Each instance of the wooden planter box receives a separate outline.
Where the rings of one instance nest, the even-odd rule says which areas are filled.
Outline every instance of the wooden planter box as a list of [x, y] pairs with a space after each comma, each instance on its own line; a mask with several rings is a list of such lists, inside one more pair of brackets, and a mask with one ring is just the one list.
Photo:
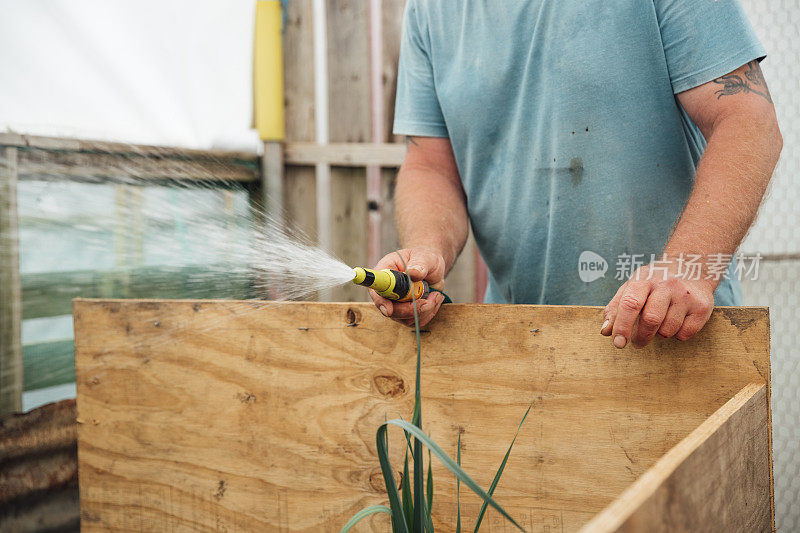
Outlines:
[[[371, 304], [284, 303], [217, 301], [135, 301], [77, 300], [74, 305], [78, 396], [79, 481], [83, 530], [338, 531], [351, 515], [366, 505], [387, 502], [375, 449], [375, 429], [388, 417], [410, 419], [413, 402], [415, 359], [414, 332], [383, 318]], [[767, 308], [718, 308], [702, 332], [686, 343], [658, 338], [647, 348], [617, 350], [599, 333], [602, 309], [592, 307], [447, 305], [423, 334], [423, 428], [454, 458], [458, 432], [462, 432], [463, 467], [487, 489], [528, 403], [535, 401], [494, 496], [529, 531], [768, 531], [773, 529], [769, 395], [769, 324]], [[434, 515], [439, 531], [452, 531], [456, 516], [455, 479], [434, 459]], [[462, 517], [470, 531], [481, 501], [462, 487]], [[395, 469], [402, 470], [403, 438], [399, 430], [389, 436]], [[494, 511], [488, 512], [483, 531], [512, 531]], [[387, 515], [376, 515], [359, 530], [388, 531]]]

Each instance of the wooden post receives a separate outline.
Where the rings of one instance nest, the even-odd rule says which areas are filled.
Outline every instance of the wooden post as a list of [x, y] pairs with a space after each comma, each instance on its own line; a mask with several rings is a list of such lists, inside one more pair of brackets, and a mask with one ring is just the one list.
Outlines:
[[[370, 0], [369, 7], [369, 50], [370, 66], [369, 75], [370, 79], [371, 139], [373, 143], [384, 143], [384, 122], [383, 73], [382, 0]], [[368, 215], [367, 263], [370, 267], [374, 265], [382, 258], [381, 236], [382, 214], [381, 210], [382, 198], [382, 181], [381, 168], [376, 165], [371, 165], [366, 168]]]
[[[262, 228], [270, 223], [282, 228], [284, 223], [283, 194], [284, 166], [283, 159], [283, 143], [276, 141], [266, 141], [262, 144], [264, 149], [261, 162], [261, 184], [260, 188], [262, 211], [257, 214], [258, 218], [257, 222]], [[265, 279], [256, 284], [263, 287], [265, 282], [267, 287], [266, 296], [270, 299], [281, 299], [283, 295], [277, 287]]]
[[[368, 4], [362, 0], [337, 0], [331, 3], [328, 15], [328, 47], [330, 110], [330, 141], [340, 143], [362, 142], [371, 136], [370, 118], [369, 41], [366, 29], [368, 25]], [[336, 230], [332, 236], [332, 251], [349, 266], [367, 265], [368, 205], [365, 168], [340, 168], [334, 167], [331, 172], [331, 205], [332, 224]], [[368, 300], [368, 293], [352, 283], [331, 289], [333, 301], [349, 301]]]
[[[313, 17], [311, 0], [293, 0], [286, 5], [286, 22], [284, 34], [284, 49], [286, 116], [286, 136], [287, 146], [292, 142], [314, 143], [315, 139], [314, 76], [310, 75], [313, 62], [313, 40], [312, 25]], [[315, 235], [317, 226], [316, 185], [314, 163], [309, 166], [288, 166], [285, 170], [283, 189], [284, 193], [284, 215], [287, 222], [310, 236]]]
[[273, 141], [265, 141], [262, 162], [261, 175], [263, 194], [265, 195], [264, 204], [268, 216], [277, 224], [281, 225], [283, 222], [283, 183], [284, 175], [283, 146], [281, 142]]
[[126, 272], [122, 278], [106, 287], [107, 294], [124, 297], [130, 297], [131, 276], [128, 272], [130, 268], [143, 266], [144, 260], [144, 237], [143, 192], [141, 187], [128, 185], [118, 185], [115, 189], [115, 215], [114, 238], [114, 251], [115, 267]]
[[0, 153], [0, 414], [22, 411], [23, 371], [21, 336], [22, 308], [19, 257], [17, 199], [17, 147], [4, 147]]
[[[283, 143], [276, 141], [263, 141], [263, 152], [261, 157], [259, 180], [251, 185], [248, 189], [250, 207], [256, 232], [262, 231], [269, 224], [274, 224], [280, 227], [284, 222], [284, 213], [283, 188], [284, 172]], [[254, 279], [253, 296], [257, 298], [277, 299], [281, 296], [270, 283], [263, 272], [257, 271], [253, 273]]]

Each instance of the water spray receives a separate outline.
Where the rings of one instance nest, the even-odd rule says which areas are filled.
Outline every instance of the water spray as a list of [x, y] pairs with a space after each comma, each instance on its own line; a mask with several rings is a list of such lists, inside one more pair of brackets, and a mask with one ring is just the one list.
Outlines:
[[425, 298], [430, 292], [429, 284], [425, 281], [410, 282], [406, 274], [395, 270], [387, 269], [379, 270], [357, 267], [353, 269], [355, 274], [352, 283], [373, 289], [381, 296], [390, 300], [404, 302], [412, 300], [412, 294], [415, 299]]

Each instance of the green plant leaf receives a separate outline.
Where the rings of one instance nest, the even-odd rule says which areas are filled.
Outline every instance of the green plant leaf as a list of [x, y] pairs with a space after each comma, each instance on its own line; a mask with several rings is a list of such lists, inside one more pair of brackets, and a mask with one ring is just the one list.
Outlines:
[[[457, 514], [456, 533], [461, 533], [461, 523], [460, 500], [460, 478], [456, 477], [457, 481]], [[457, 455], [457, 464], [460, 468], [461, 464], [461, 427], [459, 426], [458, 432]]]
[[389, 500], [392, 519], [393, 533], [409, 533], [407, 524], [392, 470], [388, 455], [388, 448], [387, 429], [389, 422], [385, 422], [378, 428], [376, 436], [377, 452]]
[[413, 527], [414, 533], [424, 533], [425, 529], [424, 512], [424, 475], [423, 452], [423, 444], [415, 437], [414, 442], [414, 512]]
[[351, 517], [341, 530], [341, 533], [346, 533], [360, 521], [370, 515], [381, 513], [392, 514], [392, 512], [390, 508], [384, 505], [372, 505], [361, 510]]
[[[423, 515], [425, 516], [426, 524], [426, 531], [434, 532], [432, 520], [430, 517], [430, 513], [428, 510], [427, 504], [423, 499]], [[411, 437], [408, 432], [404, 431], [404, 435], [406, 440], [407, 445], [406, 456], [410, 450], [413, 454], [413, 448], [411, 442]], [[413, 510], [410, 518], [407, 514], [407, 523], [413, 523]], [[429, 470], [429, 478], [432, 483], [432, 474]], [[411, 497], [410, 488], [409, 489], [409, 498]], [[430, 461], [430, 451], [429, 453], [429, 463]], [[413, 509], [413, 505], [411, 508]]]
[[428, 449], [428, 467], [426, 491], [427, 498], [425, 511], [426, 521], [426, 528], [430, 533], [434, 533], [434, 530], [432, 520], [432, 511], [434, 487], [433, 482], [431, 453]]
[[[414, 509], [412, 527], [414, 533], [424, 533], [425, 529], [424, 498], [424, 472], [422, 444], [415, 439], [413, 452], [414, 474]], [[415, 397], [414, 409], [412, 417], [412, 424], [421, 429], [422, 425], [421, 408], [421, 341], [418, 312], [416, 304], [416, 297], [412, 290], [412, 305], [414, 316], [417, 356], [416, 366]], [[409, 274], [407, 265], [403, 257], [398, 253], [404, 268], [404, 273], [410, 286], [413, 286], [413, 282]]]
[[[421, 411], [421, 340], [418, 312], [416, 304], [416, 297], [412, 290], [412, 306], [414, 313], [415, 332], [417, 353], [416, 370], [415, 395], [415, 400], [412, 421], [413, 424], [420, 428], [422, 428]], [[404, 273], [408, 280], [409, 286], [413, 285], [406, 262], [400, 253], [396, 252], [404, 268]]]
[[[408, 453], [408, 448], [406, 448], [404, 466], [403, 478], [401, 483], [402, 501], [406, 523], [412, 523], [413, 519], [413, 499], [410, 487]], [[407, 441], [409, 438], [407, 435]]]
[[[391, 505], [394, 533], [408, 533], [408, 514], [407, 483], [400, 483], [404, 501], [401, 505], [388, 456], [387, 428], [390, 423], [403, 428], [408, 447], [411, 448], [410, 434], [414, 436], [413, 457], [414, 469], [413, 517], [411, 521], [414, 533], [434, 532], [431, 516], [433, 497], [433, 488], [431, 452], [457, 477], [458, 518], [457, 529], [460, 533], [460, 483], [462, 479], [466, 485], [484, 500], [481, 516], [485, 513], [485, 506], [491, 505], [520, 530], [525, 531], [509, 514], [492, 499], [491, 495], [504, 468], [511, 448], [507, 452], [490, 493], [484, 492], [471, 477], [462, 470], [460, 465], [461, 447], [461, 437], [459, 428], [458, 463], [454, 462], [431, 438], [422, 431], [421, 386], [421, 339], [418, 313], [415, 296], [412, 291], [412, 304], [414, 319], [417, 354], [414, 410], [411, 424], [401, 420], [386, 421], [377, 431], [378, 453]], [[429, 451], [427, 498], [422, 494], [425, 489], [424, 468], [422, 450], [423, 444]], [[408, 273], [408, 267], [403, 257], [398, 253], [404, 268], [404, 272], [411, 286], [413, 283]], [[408, 466], [407, 449], [404, 469], [404, 482], [407, 478]], [[530, 407], [523, 418], [523, 423], [529, 411]]]
[[[419, 428], [400, 419], [386, 421], [379, 429], [378, 433], [385, 436], [388, 425], [395, 425], [411, 434], [415, 439], [415, 445], [417, 442], [428, 448], [439, 460], [447, 468], [469, 488], [495, 509], [521, 531], [525, 530], [452, 459], [442, 450], [440, 446]], [[388, 463], [384, 475], [385, 479], [390, 476], [394, 480]], [[379, 438], [379, 457], [381, 457], [381, 446]], [[393, 487], [395, 496], [398, 490]], [[399, 508], [399, 496], [396, 496], [398, 503]], [[390, 503], [392, 498], [390, 490]]]
[[[498, 470], [495, 475], [489, 490], [488, 493], [492, 497], [501, 477], [513, 446], [522, 426], [526, 419], [533, 405], [532, 401], [519, 424], [514, 436], [511, 442]], [[487, 508], [487, 503], [485, 500], [481, 507], [475, 526], [474, 533], [477, 533], [481, 524]]]

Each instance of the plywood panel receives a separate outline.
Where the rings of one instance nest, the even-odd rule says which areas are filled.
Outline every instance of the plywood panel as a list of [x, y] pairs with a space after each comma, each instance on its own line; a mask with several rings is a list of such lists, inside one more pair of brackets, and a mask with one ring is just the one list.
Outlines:
[[[78, 394], [81, 492], [85, 530], [143, 528], [314, 531], [337, 531], [350, 515], [365, 505], [386, 501], [375, 452], [375, 429], [387, 417], [410, 417], [413, 399], [414, 333], [381, 316], [371, 304], [114, 301], [77, 301], [75, 306]], [[617, 350], [599, 332], [601, 309], [580, 307], [447, 305], [423, 334], [423, 426], [444, 448], [454, 454], [458, 430], [463, 431], [464, 467], [487, 487], [527, 403], [535, 401], [496, 495], [531, 530], [577, 530], [745, 385], [768, 379], [768, 317], [766, 308], [719, 308], [701, 333], [689, 342], [657, 339], [649, 348]], [[455, 519], [454, 481], [435, 463], [436, 491], [435, 516], [445, 532]], [[476, 516], [479, 500], [468, 495], [465, 499], [466, 524]], [[390, 446], [397, 461], [403, 448], [396, 434]], [[488, 524], [502, 525], [492, 513]]]
[[583, 533], [607, 531], [647, 532], [693, 531], [774, 531], [771, 494], [770, 433], [767, 386], [761, 382], [746, 386], [712, 416], [660, 460], [617, 500], [587, 525]]

